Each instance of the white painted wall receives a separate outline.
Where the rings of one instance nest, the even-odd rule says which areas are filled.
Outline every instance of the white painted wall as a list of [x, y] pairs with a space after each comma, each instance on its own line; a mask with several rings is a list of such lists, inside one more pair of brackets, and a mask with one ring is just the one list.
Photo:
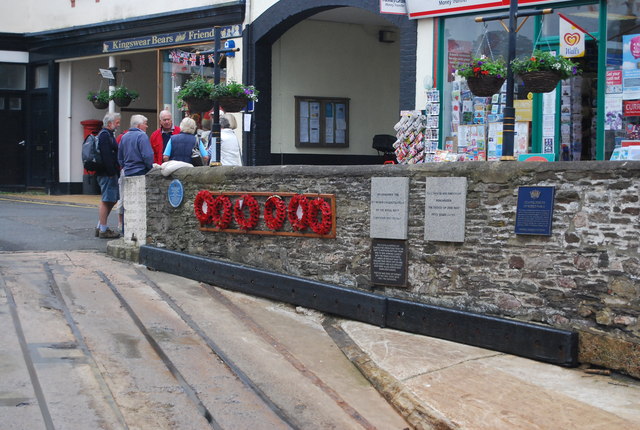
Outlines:
[[[83, 137], [83, 128], [80, 122], [89, 119], [102, 120], [107, 110], [97, 110], [86, 98], [89, 91], [108, 88], [107, 81], [101, 78], [98, 73], [98, 68], [108, 68], [108, 56], [104, 57], [64, 62], [60, 63], [59, 130], [59, 162], [60, 182], [82, 182], [83, 170], [80, 156]], [[127, 108], [136, 109], [151, 109], [156, 110], [156, 86], [157, 78], [156, 55], [154, 51], [116, 56], [116, 64], [120, 65], [119, 61], [124, 58], [132, 63], [131, 71], [125, 75], [124, 82], [125, 86], [137, 90], [141, 95], [139, 99], [131, 103]], [[138, 113], [145, 115], [149, 120], [149, 134], [157, 128], [158, 121], [156, 113], [134, 112], [122, 112], [122, 119], [120, 131], [128, 130], [131, 115]], [[116, 107], [115, 111], [120, 112], [122, 108]]]
[[[385, 44], [378, 41], [379, 27], [321, 21], [307, 20], [295, 26], [281, 37], [273, 46], [272, 67], [273, 76], [271, 149], [273, 153], [293, 153], [358, 154], [377, 155], [376, 151], [371, 148], [373, 136], [377, 134], [394, 134], [393, 126], [399, 117], [399, 43]], [[349, 115], [349, 148], [295, 148], [295, 106], [294, 99], [295, 95], [304, 96], [337, 97], [350, 98]]]
[[126, 0], [75, 0], [75, 8], [70, 0], [20, 0], [19, 7], [3, 7], [0, 23], [3, 32], [14, 33], [30, 33], [110, 21], [127, 19], [144, 16], [201, 7], [210, 7], [214, 5], [229, 3], [229, 0], [183, 0], [178, 2], [174, 0], [155, 0], [151, 2], [145, 2]]
[[417, 33], [416, 62], [416, 100], [415, 109], [421, 110], [425, 108], [426, 102], [426, 90], [435, 86], [434, 77], [434, 62], [437, 55], [437, 47], [434, 46], [434, 24], [433, 19], [423, 19], [418, 21]]

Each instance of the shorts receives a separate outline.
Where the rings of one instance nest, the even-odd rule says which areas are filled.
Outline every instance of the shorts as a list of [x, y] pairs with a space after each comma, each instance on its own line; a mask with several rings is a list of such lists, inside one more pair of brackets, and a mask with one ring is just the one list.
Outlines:
[[112, 176], [97, 176], [98, 182], [100, 186], [102, 194], [102, 201], [115, 203], [119, 200], [120, 196], [118, 184], [118, 175]]

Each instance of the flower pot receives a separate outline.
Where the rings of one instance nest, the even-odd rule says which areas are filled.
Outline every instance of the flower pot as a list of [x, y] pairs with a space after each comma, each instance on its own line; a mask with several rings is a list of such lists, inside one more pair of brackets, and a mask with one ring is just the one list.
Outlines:
[[126, 107], [127, 106], [131, 103], [132, 99], [129, 97], [114, 97], [113, 99], [115, 104], [118, 106], [122, 107]]
[[183, 100], [187, 105], [190, 112], [194, 113], [207, 112], [211, 110], [214, 106], [215, 101], [212, 99], [207, 99], [191, 97], [184, 97]]
[[92, 103], [96, 109], [104, 109], [108, 107], [108, 102], [93, 100]]
[[225, 112], [239, 112], [246, 107], [248, 99], [243, 97], [222, 97], [218, 99], [219, 105]]
[[557, 86], [560, 80], [560, 76], [556, 73], [552, 71], [536, 71], [519, 74], [524, 84], [526, 90], [533, 93], [545, 93], [553, 91]]
[[488, 75], [484, 76], [467, 78], [467, 83], [471, 91], [475, 96], [482, 97], [488, 97], [499, 92], [505, 80], [505, 78]]

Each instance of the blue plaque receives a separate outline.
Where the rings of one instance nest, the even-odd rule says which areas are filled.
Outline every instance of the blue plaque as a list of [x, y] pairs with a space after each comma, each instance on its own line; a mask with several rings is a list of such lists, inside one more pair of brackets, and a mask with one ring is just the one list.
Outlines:
[[551, 235], [553, 214], [555, 187], [519, 187], [518, 194], [515, 229], [515, 233], [523, 235]]
[[172, 207], [176, 208], [180, 206], [183, 200], [184, 194], [184, 189], [182, 184], [180, 180], [174, 179], [170, 184], [168, 188], [168, 200]]

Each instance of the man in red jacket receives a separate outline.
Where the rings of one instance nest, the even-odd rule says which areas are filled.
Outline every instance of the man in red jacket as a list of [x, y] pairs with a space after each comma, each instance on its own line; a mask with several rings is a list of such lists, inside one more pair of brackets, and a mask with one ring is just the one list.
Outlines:
[[163, 160], [163, 154], [167, 144], [171, 136], [180, 133], [180, 128], [173, 125], [172, 116], [171, 112], [164, 110], [160, 112], [159, 117], [160, 128], [154, 131], [150, 136], [150, 140], [154, 155], [154, 163], [158, 164], [162, 164]]

